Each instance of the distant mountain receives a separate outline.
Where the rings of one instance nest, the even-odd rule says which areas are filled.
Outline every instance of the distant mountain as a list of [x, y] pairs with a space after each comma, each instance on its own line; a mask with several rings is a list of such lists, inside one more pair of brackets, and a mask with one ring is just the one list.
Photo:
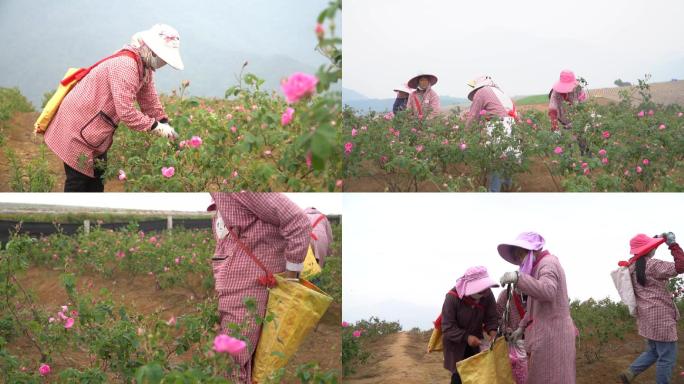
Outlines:
[[342, 91], [342, 96], [343, 100], [364, 100], [368, 99], [367, 97], [356, 91], [347, 88], [343, 88]]
[[[371, 111], [380, 112], [391, 111], [395, 99], [380, 99], [358, 98], [345, 97], [345, 93], [343, 93], [343, 104], [353, 108], [358, 111], [364, 113]], [[447, 107], [459, 104], [469, 103], [468, 99], [440, 95], [440, 105], [443, 107]], [[350, 92], [360, 95], [358, 92], [346, 90], [350, 95]]]

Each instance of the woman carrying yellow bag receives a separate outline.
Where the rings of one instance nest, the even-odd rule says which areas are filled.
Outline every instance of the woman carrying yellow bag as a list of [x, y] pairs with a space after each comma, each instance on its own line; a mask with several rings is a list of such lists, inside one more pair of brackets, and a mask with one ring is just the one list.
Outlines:
[[[217, 244], [212, 262], [222, 330], [231, 336], [247, 340], [248, 348], [233, 358], [239, 366], [237, 372], [232, 372], [231, 378], [235, 383], [246, 384], [252, 383], [252, 372], [253, 358], [261, 333], [261, 326], [251, 319], [243, 302], [244, 298], [253, 298], [257, 305], [257, 317], [265, 317], [269, 293], [268, 289], [277, 286], [276, 273], [282, 273], [284, 279], [296, 279], [298, 274], [302, 269], [310, 239], [310, 223], [301, 209], [284, 195], [275, 193], [211, 193], [214, 202], [207, 210], [218, 211], [213, 220], [213, 229]], [[242, 324], [247, 319], [248, 325], [240, 335], [234, 334], [227, 328], [229, 324]]]

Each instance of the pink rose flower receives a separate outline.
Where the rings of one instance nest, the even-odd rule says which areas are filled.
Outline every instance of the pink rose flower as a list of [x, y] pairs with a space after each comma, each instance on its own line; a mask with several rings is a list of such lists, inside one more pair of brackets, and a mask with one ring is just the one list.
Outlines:
[[643, 117], [645, 116], [645, 112], [643, 110], [641, 111], [636, 115], [639, 117]]
[[237, 128], [236, 126], [232, 126], [230, 129], [232, 133], [237, 133]]
[[661, 124], [659, 127], [659, 130], [663, 130], [666, 129], [666, 125], [665, 124]]
[[312, 152], [310, 151], [308, 152], [307, 152], [305, 161], [308, 169], [311, 169], [312, 167]]
[[55, 318], [54, 317], [50, 317], [48, 320], [49, 323], [51, 323], [55, 322]]
[[479, 116], [485, 116], [487, 113], [487, 111], [483, 109], [481, 111], [480, 109]]
[[356, 330], [355, 332], [354, 330], [352, 334], [354, 338], [359, 338], [361, 336], [362, 332], [360, 330]]
[[167, 178], [171, 178], [175, 173], [175, 168], [173, 167], [163, 167], [161, 171], [162, 175]]
[[344, 183], [343, 180], [339, 179], [337, 181], [336, 179], [336, 184], [335, 184], [337, 188], [341, 188], [342, 187]]
[[193, 148], [197, 148], [202, 145], [202, 141], [201, 137], [197, 136], [192, 136], [192, 137], [189, 141], [189, 145]]
[[682, 112], [680, 112], [676, 115], [679, 117], [680, 117], [684, 116], [684, 113]]
[[581, 164], [581, 168], [585, 169], [588, 168], [588, 163], [584, 162]]
[[561, 146], [557, 146], [554, 150], [554, 153], [558, 155], [562, 154], [564, 151], [562, 147]]
[[75, 320], [73, 318], [69, 317], [65, 320], [64, 328], [69, 329], [73, 327]]
[[345, 154], [347, 154], [347, 155], [351, 153], [353, 149], [353, 143], [349, 142], [348, 142], [344, 144]]
[[442, 142], [442, 145], [447, 145], [449, 144], [449, 140], [448, 139], [444, 139]]
[[172, 316], [166, 323], [167, 323], [167, 325], [171, 326], [175, 326], [177, 322], [177, 321], [175, 317], [176, 316]]
[[281, 125], [284, 126], [288, 125], [293, 119], [293, 114], [294, 116], [295, 109], [291, 108], [292, 107], [287, 107], [285, 111], [282, 115], [281, 118]]
[[644, 164], [642, 165], [648, 165], [650, 164], [650, 160], [648, 159], [643, 159], [642, 163]]
[[459, 148], [463, 151], [465, 151], [467, 148], [467, 144], [463, 142], [461, 144], [460, 142]]
[[120, 181], [123, 181], [127, 179], [126, 172], [125, 174], [124, 170], [120, 169], [119, 171], [118, 178]]
[[602, 134], [605, 139], [611, 138], [609, 137], [611, 136], [609, 131], [603, 131], [603, 133]]
[[51, 369], [49, 365], [45, 364], [41, 364], [39, 368], [39, 374], [42, 376], [47, 376], [51, 371]]
[[591, 169], [588, 168], [584, 169], [583, 173], [584, 175], [588, 175], [590, 174], [590, 170]]
[[345, 321], [344, 320], [341, 324], [342, 327], [345, 328], [349, 326], [349, 323]]
[[351, 136], [354, 137], [358, 135], [358, 130], [356, 128], [352, 128], [351, 132]]
[[533, 121], [532, 120], [528, 118], [526, 121], [526, 122], [528, 125], [532, 125], [533, 123]]
[[242, 352], [246, 347], [246, 343], [243, 341], [224, 334], [220, 334], [215, 337], [213, 349], [219, 353], [227, 353], [234, 356]]
[[158, 241], [157, 240], [156, 236], [152, 236], [149, 240], [150, 243], [154, 244]]
[[606, 156], [607, 152], [605, 149], [600, 149], [602, 150], [599, 150], [598, 154], [603, 157], [604, 156]]
[[417, 145], [415, 148], [416, 151], [420, 153], [421, 152], [423, 151], [424, 147], [423, 145]]
[[178, 264], [176, 265], [180, 264], [180, 258], [175, 258], [174, 262], [176, 263], [174, 264]]
[[389, 112], [384, 115], [384, 119], [390, 121], [388, 120], [392, 120], [394, 118], [394, 114], [393, 112]]
[[125, 256], [125, 252], [120, 250], [116, 254], [116, 258], [120, 260], [124, 258]]
[[605, 165], [606, 165], [610, 162], [609, 161], [607, 157], [603, 157], [605, 158], [602, 158], [601, 162]]
[[653, 116], [654, 115], [654, 111], [653, 110], [649, 110], [648, 113], [649, 116]]
[[295, 103], [301, 99], [314, 93], [318, 80], [316, 76], [299, 72], [293, 74], [281, 84], [282, 90], [286, 97], [287, 103]]
[[325, 32], [323, 27], [322, 24], [318, 23], [315, 28], [315, 32], [318, 38], [321, 39], [323, 38]]
[[636, 173], [638, 174], [642, 173], [643, 169], [639, 166], [637, 166], [636, 169]]

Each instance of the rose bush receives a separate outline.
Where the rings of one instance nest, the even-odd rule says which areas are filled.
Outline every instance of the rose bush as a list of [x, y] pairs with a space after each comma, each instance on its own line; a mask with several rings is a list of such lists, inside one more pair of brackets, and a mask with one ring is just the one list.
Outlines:
[[[370, 178], [383, 181], [385, 191], [417, 191], [430, 184], [432, 189], [451, 191], [485, 191], [487, 174], [496, 173], [506, 176], [514, 176], [530, 172], [532, 164], [541, 164], [550, 180], [548, 190], [569, 191], [684, 191], [684, 174], [681, 170], [684, 163], [684, 119], [681, 107], [656, 105], [651, 101], [647, 84], [642, 81], [640, 102], [636, 104], [626, 92], [618, 104], [600, 105], [593, 99], [570, 108], [571, 127], [554, 131], [547, 116], [543, 112], [532, 110], [522, 113], [510, 136], [506, 135], [498, 122], [490, 137], [485, 132], [485, 123], [481, 121], [468, 129], [457, 111], [425, 121], [418, 120], [403, 112], [396, 115], [372, 113], [361, 115], [348, 108], [343, 111], [345, 126], [341, 147], [344, 151], [345, 177], [350, 180]], [[580, 150], [579, 142], [587, 148], [586, 152]]]

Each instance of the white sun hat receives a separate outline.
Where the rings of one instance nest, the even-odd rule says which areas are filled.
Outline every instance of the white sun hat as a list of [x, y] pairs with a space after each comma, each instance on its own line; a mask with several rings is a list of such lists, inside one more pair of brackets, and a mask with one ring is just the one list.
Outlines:
[[154, 53], [171, 66], [176, 69], [181, 70], [185, 69], [181, 58], [179, 49], [180, 43], [180, 38], [177, 30], [170, 26], [165, 24], [156, 24], [148, 30], [141, 32], [141, 38], [145, 43]]

